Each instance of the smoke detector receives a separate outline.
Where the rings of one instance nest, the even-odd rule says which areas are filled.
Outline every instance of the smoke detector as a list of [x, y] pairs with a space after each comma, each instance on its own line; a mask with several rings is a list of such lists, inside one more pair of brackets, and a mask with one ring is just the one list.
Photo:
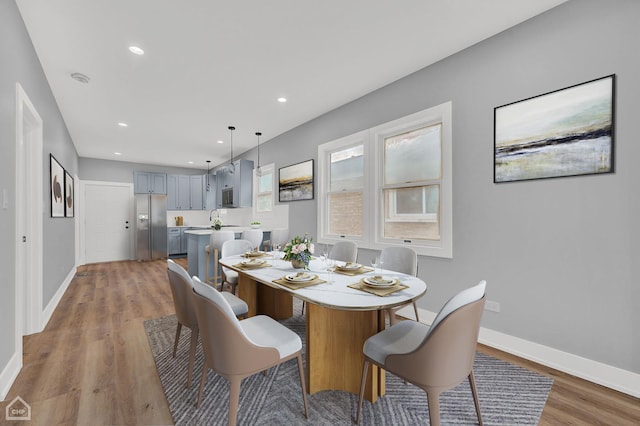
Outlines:
[[87, 76], [81, 73], [76, 72], [76, 73], [69, 74], [71, 78], [81, 83], [87, 84], [89, 82], [90, 78]]

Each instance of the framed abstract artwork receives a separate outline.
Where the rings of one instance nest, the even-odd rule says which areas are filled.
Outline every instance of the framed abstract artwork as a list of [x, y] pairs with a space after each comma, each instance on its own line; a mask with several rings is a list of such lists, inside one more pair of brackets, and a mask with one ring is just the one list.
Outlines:
[[498, 107], [494, 108], [494, 183], [604, 173], [612, 173], [614, 169], [614, 136], [615, 74]]
[[307, 161], [284, 167], [279, 169], [279, 202], [288, 201], [309, 200], [314, 198], [314, 186], [313, 159]]
[[54, 156], [50, 153], [50, 183], [51, 205], [51, 217], [65, 217], [64, 185], [64, 169], [57, 161]]
[[65, 170], [64, 177], [65, 186], [64, 195], [65, 213], [65, 217], [71, 218], [74, 217], [74, 181], [71, 175]]

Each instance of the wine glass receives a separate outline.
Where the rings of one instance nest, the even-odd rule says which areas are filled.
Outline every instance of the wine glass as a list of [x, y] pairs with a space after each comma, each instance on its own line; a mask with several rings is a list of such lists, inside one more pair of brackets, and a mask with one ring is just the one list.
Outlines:
[[274, 244], [273, 249], [273, 255], [274, 265], [278, 259], [279, 261], [279, 253], [281, 249], [281, 244]]
[[383, 263], [383, 262], [380, 257], [375, 256], [371, 261], [371, 264], [374, 269], [374, 273], [382, 272], [381, 271]]
[[323, 257], [325, 257], [325, 268], [328, 274], [328, 279], [327, 283], [330, 284], [332, 283], [331, 272], [332, 274], [335, 265], [335, 261], [331, 259], [327, 256], [327, 258], [324, 254]]

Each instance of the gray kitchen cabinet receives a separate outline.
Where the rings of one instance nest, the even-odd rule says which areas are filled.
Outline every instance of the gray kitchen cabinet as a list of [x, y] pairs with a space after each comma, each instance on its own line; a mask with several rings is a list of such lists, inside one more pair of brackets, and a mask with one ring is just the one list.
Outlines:
[[202, 175], [189, 176], [185, 175], [167, 175], [167, 210], [201, 210], [204, 208], [203, 197], [203, 182], [204, 180]]
[[182, 233], [181, 228], [177, 227], [167, 227], [168, 237], [167, 239], [168, 243], [168, 256], [175, 255], [186, 253], [186, 251], [182, 251]]
[[195, 175], [190, 177], [190, 206], [191, 210], [203, 210], [204, 206], [204, 175]]
[[217, 197], [216, 203], [218, 208], [252, 207], [253, 173], [253, 161], [241, 159], [233, 162], [235, 167], [235, 171], [232, 175], [227, 168], [222, 169], [217, 171], [217, 189], [216, 193]]
[[142, 193], [167, 194], [167, 175], [164, 173], [140, 172], [134, 172], [134, 193]]
[[181, 233], [181, 253], [182, 253], [186, 254], [188, 250], [188, 241], [189, 235], [184, 233], [185, 231], [194, 229], [196, 228], [188, 228], [184, 227], [180, 229]]

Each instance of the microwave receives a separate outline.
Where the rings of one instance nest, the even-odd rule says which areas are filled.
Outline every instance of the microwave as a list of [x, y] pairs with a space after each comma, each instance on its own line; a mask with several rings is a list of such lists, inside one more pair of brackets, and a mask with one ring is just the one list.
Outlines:
[[234, 207], [233, 192], [233, 187], [222, 188], [222, 196], [221, 205], [223, 208], [226, 207]]

